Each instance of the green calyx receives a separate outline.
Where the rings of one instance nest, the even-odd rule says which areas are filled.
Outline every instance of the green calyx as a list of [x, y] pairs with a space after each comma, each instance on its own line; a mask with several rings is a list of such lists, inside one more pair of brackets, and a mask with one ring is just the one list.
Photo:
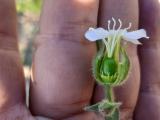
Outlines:
[[130, 64], [129, 59], [124, 48], [120, 45], [120, 43], [116, 45], [113, 56], [112, 57], [108, 57], [105, 47], [106, 46], [101, 43], [101, 46], [94, 60], [93, 61], [93, 74], [95, 78], [97, 81], [98, 82], [103, 85], [118, 86], [122, 84], [125, 80], [128, 74], [129, 68], [130, 68]]

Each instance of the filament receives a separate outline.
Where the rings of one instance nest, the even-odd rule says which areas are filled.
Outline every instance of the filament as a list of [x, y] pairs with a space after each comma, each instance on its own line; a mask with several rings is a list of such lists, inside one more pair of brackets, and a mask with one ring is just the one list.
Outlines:
[[116, 21], [112, 16], [113, 24], [114, 22], [113, 26], [113, 30], [114, 30], [116, 25]]
[[130, 22], [128, 27], [124, 29], [126, 29], [127, 30], [131, 28], [132, 24], [131, 22]]
[[118, 30], [120, 30], [122, 26], [122, 22], [119, 18], [118, 20], [120, 25], [119, 26]]
[[110, 25], [111, 21], [109, 19], [108, 21], [108, 30], [110, 30]]

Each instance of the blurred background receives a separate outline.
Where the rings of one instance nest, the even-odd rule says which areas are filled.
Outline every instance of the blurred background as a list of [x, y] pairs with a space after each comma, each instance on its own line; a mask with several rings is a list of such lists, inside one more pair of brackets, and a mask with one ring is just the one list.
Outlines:
[[19, 45], [20, 49], [21, 57], [24, 67], [25, 75], [26, 79], [29, 79], [30, 75], [30, 68], [32, 60], [33, 46], [33, 41], [37, 33], [39, 28], [38, 29], [38, 24], [41, 8], [42, 0], [16, 0], [17, 13], [18, 19], [18, 27], [19, 41]]
[[18, 21], [18, 27], [19, 43], [19, 47], [21, 55], [21, 59], [23, 63], [24, 67], [24, 70], [26, 82], [26, 100], [27, 106], [29, 103], [29, 84], [31, 67], [33, 52], [33, 42], [37, 33], [39, 29], [38, 25], [41, 8], [42, 2], [42, 0], [16, 0], [17, 15]]

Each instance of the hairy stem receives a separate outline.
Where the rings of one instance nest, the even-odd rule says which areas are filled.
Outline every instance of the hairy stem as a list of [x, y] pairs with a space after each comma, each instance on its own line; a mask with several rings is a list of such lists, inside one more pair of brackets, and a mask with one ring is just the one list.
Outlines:
[[113, 102], [114, 100], [114, 96], [113, 89], [110, 85], [106, 85], [105, 88], [105, 98], [109, 100], [107, 101]]

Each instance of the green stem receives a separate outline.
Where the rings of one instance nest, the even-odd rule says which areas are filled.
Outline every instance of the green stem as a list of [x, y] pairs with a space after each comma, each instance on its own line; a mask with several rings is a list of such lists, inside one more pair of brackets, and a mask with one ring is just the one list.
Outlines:
[[[113, 87], [109, 85], [105, 86], [105, 99], [106, 99], [110, 102], [116, 102], [114, 100], [114, 96]], [[115, 111], [114, 111], [112, 116], [107, 116], [106, 115], [105, 120], [119, 120], [119, 116], [120, 112], [119, 114], [119, 108], [116, 108]]]
[[113, 102], [114, 100], [114, 96], [113, 89], [110, 85], [106, 85], [105, 88], [105, 98], [109, 100], [107, 101]]

